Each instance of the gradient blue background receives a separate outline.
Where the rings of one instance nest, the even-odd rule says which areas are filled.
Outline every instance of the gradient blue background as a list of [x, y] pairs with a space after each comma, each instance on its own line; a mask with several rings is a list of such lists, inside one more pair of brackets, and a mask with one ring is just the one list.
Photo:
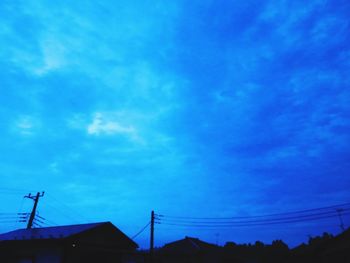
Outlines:
[[[346, 0], [331, 0], [199, 1], [76, 1], [0, 0], [0, 194], [2, 201], [0, 212], [30, 211], [32, 201], [21, 198], [30, 191], [47, 191], [39, 205], [39, 214], [58, 224], [111, 221], [130, 236], [147, 223], [152, 209], [162, 214], [209, 217], [239, 216], [276, 213], [349, 202], [350, 173], [350, 3]], [[319, 222], [254, 228], [201, 230], [156, 226], [156, 246], [189, 235], [211, 242], [254, 242], [259, 239], [267, 243], [281, 237], [292, 246], [324, 231], [339, 233], [338, 218]], [[144, 233], [135, 241], [147, 248], [148, 234]], [[24, 225], [3, 224], [0, 228], [1, 233]], [[349, 217], [344, 222], [349, 226]]]

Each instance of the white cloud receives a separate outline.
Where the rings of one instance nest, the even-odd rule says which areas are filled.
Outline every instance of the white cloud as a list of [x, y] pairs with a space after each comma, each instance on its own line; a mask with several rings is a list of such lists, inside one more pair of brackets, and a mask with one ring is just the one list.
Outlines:
[[39, 127], [39, 121], [34, 118], [30, 116], [20, 116], [15, 122], [14, 127], [15, 131], [20, 134], [24, 136], [29, 136], [34, 134], [36, 129]]
[[102, 134], [109, 135], [125, 135], [133, 139], [134, 139], [138, 138], [136, 130], [133, 126], [129, 125], [125, 125], [114, 119], [101, 113], [97, 112], [99, 113], [95, 113], [95, 115], [92, 121], [88, 126], [87, 129], [87, 133], [91, 135], [104, 135]]
[[54, 70], [58, 69], [64, 66], [65, 64], [65, 49], [63, 45], [58, 41], [53, 39], [49, 39], [42, 42], [42, 51], [43, 55], [42, 60], [42, 65], [41, 65], [33, 70], [35, 74], [40, 75], [42, 75]]
[[55, 174], [59, 172], [58, 164], [57, 162], [53, 162], [49, 164], [49, 169], [52, 173], [56, 173]]

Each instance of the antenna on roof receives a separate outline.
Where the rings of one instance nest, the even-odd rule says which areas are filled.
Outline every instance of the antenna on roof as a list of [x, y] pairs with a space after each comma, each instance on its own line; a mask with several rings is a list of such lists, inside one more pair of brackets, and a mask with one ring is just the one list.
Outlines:
[[44, 190], [42, 193], [38, 192], [35, 196], [30, 193], [26, 196], [24, 196], [24, 198], [28, 198], [33, 200], [34, 202], [33, 208], [27, 225], [27, 229], [31, 229], [33, 225], [34, 217], [35, 219], [36, 209], [38, 204], [39, 198], [44, 196]]

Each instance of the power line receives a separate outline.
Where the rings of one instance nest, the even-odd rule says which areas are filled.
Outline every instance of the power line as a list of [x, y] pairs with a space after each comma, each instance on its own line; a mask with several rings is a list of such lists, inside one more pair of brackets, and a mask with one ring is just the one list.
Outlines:
[[24, 218], [24, 215], [20, 213], [3, 213], [1, 214], [0, 215], [0, 219], [1, 221], [8, 220], [13, 220], [14, 218], [14, 222], [20, 222], [18, 221]]
[[[46, 194], [56, 205], [52, 205], [52, 201], [48, 206], [56, 212], [64, 216], [64, 217], [74, 221], [75, 222], [81, 222], [81, 220], [76, 218], [82, 218], [86, 221], [90, 221], [80, 213], [77, 212], [76, 209], [72, 209], [72, 208], [66, 205], [56, 198], [51, 194]], [[33, 192], [34, 190], [5, 187], [0, 187], [0, 194], [2, 193], [6, 195], [18, 195], [23, 193], [24, 192]], [[21, 210], [23, 205], [23, 199], [20, 207], [19, 210]], [[70, 211], [67, 213], [63, 212], [65, 211]], [[47, 204], [45, 201], [43, 205]]]
[[36, 227], [41, 228], [43, 226], [35, 222], [33, 222], [33, 225]]
[[36, 217], [41, 219], [44, 220], [45, 220], [45, 218], [41, 216], [40, 216], [37, 212]]
[[37, 218], [35, 218], [34, 222], [45, 223], [44, 221]]
[[249, 216], [245, 216], [225, 217], [197, 217], [177, 216], [168, 215], [160, 214], [155, 215], [160, 218], [164, 217], [176, 219], [183, 219], [204, 220], [218, 220], [237, 219], [241, 219], [258, 218], [267, 217], [280, 216], [293, 214], [297, 214], [311, 212], [321, 210], [332, 209], [341, 208], [345, 206], [350, 206], [350, 203], [342, 203], [344, 204], [339, 204], [335, 205], [316, 208], [301, 210], [288, 212], [280, 213], [269, 214], [263, 215]]
[[[48, 222], [50, 224], [54, 226], [60, 225], [55, 222], [51, 220], [47, 219], [45, 219], [45, 222]], [[46, 223], [46, 224], [47, 224], [48, 223]]]
[[45, 219], [45, 223], [43, 224], [46, 224], [48, 226], [57, 226], [60, 225], [55, 222], [51, 220]]
[[[50, 211], [60, 214], [70, 221], [77, 222], [77, 223], [82, 221], [79, 219], [84, 217], [74, 209], [70, 208], [50, 194], [48, 196], [51, 202], [43, 202], [44, 208], [50, 209]], [[24, 198], [23, 198], [20, 206], [17, 213], [8, 213], [0, 212], [0, 220], [14, 219], [12, 223], [16, 223], [13, 227], [17, 226], [18, 222], [28, 222], [28, 218], [17, 217], [26, 213], [21, 213], [21, 211], [23, 206]], [[21, 194], [26, 191], [31, 191], [27, 189], [16, 189], [12, 188], [0, 187], [0, 193], [8, 194], [13, 195], [17, 195]], [[37, 225], [39, 223], [47, 225], [58, 225], [57, 223], [51, 220], [46, 219], [35, 213], [34, 217], [32, 220], [32, 224], [34, 221]], [[25, 197], [31, 198], [35, 201], [33, 196], [29, 195]], [[64, 212], [68, 209], [68, 213]], [[78, 216], [72, 216], [76, 214]], [[35, 217], [40, 217], [38, 218]]]
[[[59, 225], [53, 221], [47, 219], [39, 215], [36, 215], [37, 218], [35, 219], [41, 223], [48, 225]], [[46, 223], [47, 222], [49, 223]]]
[[132, 237], [131, 239], [133, 240], [134, 239], [144, 231], [151, 223], [152, 222], [148, 222], [142, 229], [133, 236]]
[[264, 226], [282, 224], [295, 224], [326, 219], [339, 217], [339, 212], [341, 209], [342, 215], [350, 215], [350, 202], [341, 204], [329, 206], [282, 213], [277, 213], [265, 215], [252, 216], [222, 217], [197, 217], [175, 216], [170, 216], [159, 214], [155, 215], [155, 222], [161, 225], [184, 227], [207, 228], [220, 228], [243, 227], [247, 227]]
[[[198, 224], [190, 223], [174, 223], [164, 222], [165, 223], [161, 222], [163, 221], [157, 222], [162, 225], [181, 226], [197, 227], [214, 228], [219, 228], [240, 227], [249, 227], [260, 226], [271, 225], [282, 224], [301, 223], [311, 221], [315, 221], [330, 218], [334, 218], [338, 216], [337, 214], [333, 214], [335, 215], [330, 215], [316, 216], [302, 219], [298, 219], [281, 221], [270, 222], [266, 222], [248, 223], [243, 221], [241, 222], [232, 223], [228, 224], [212, 224], [196, 223]], [[342, 214], [344, 215], [350, 215], [350, 212], [346, 213]]]
[[[176, 220], [172, 219], [167, 219], [166, 217], [162, 218], [157, 218], [158, 221], [162, 222], [179, 223], [208, 224], [214, 224], [218, 225], [223, 224], [230, 224], [251, 223], [263, 223], [293, 220], [296, 219], [300, 220], [320, 216], [325, 216], [330, 215], [334, 216], [338, 214], [336, 210], [334, 211], [328, 211], [316, 213], [305, 214], [294, 216], [282, 217], [270, 218], [262, 219], [248, 220], [244, 220], [216, 221], [207, 221], [203, 220], [199, 221], [199, 220], [195, 221], [188, 219], [180, 219]], [[343, 212], [348, 211], [350, 211], [350, 207], [349, 209], [344, 209], [342, 210]]]
[[76, 218], [68, 214], [67, 214], [60, 209], [59, 209], [48, 203], [46, 203], [47, 207], [47, 208], [51, 209], [51, 210], [56, 212], [60, 214], [66, 218], [74, 222], [78, 223], [81, 221]]
[[59, 200], [60, 199], [55, 198], [52, 194], [48, 194], [48, 196], [52, 201], [56, 202], [57, 205], [60, 206], [61, 210], [68, 210], [71, 214], [75, 214], [77, 217], [82, 218], [86, 221], [90, 221], [89, 219], [84, 216], [75, 209], [72, 209], [74, 208], [68, 206], [64, 203]]

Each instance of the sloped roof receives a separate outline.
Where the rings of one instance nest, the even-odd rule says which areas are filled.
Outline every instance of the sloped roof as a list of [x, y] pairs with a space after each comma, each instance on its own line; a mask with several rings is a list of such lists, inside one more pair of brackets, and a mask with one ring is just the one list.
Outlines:
[[0, 241], [21, 240], [45, 239], [61, 239], [66, 238], [79, 233], [86, 231], [105, 224], [112, 224], [108, 222], [101, 222], [99, 223], [82, 224], [72, 225], [61, 226], [49, 227], [38, 228], [26, 229], [20, 229], [9, 232], [8, 233], [0, 234]]
[[166, 244], [161, 250], [164, 252], [179, 253], [191, 253], [201, 251], [208, 251], [219, 248], [217, 247], [219, 246], [205, 242], [197, 238], [189, 237], [185, 237], [184, 239], [180, 240], [170, 243]]

